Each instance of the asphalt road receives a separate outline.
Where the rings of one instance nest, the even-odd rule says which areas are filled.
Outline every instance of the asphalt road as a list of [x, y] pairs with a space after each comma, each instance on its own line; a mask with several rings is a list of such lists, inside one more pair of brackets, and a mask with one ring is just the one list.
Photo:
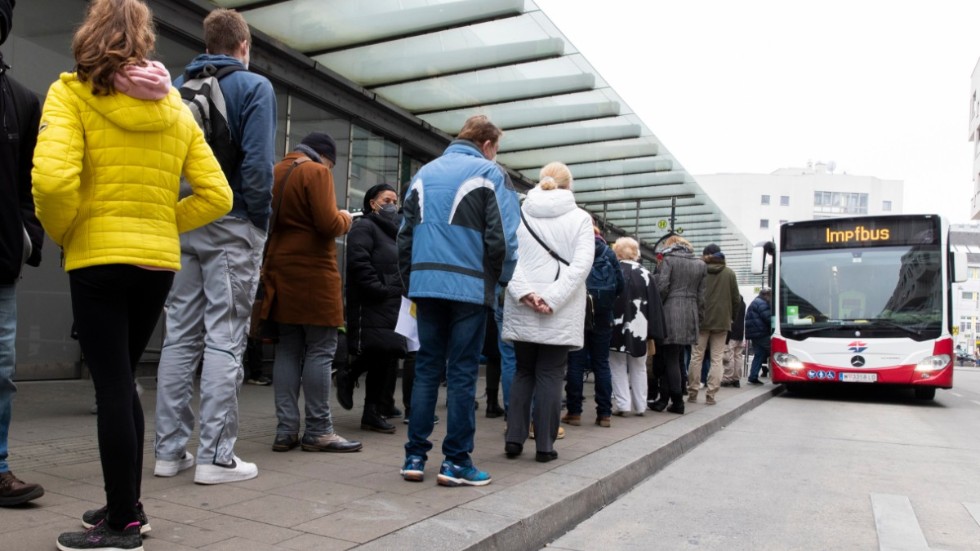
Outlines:
[[980, 550], [980, 368], [957, 368], [953, 390], [939, 391], [934, 402], [916, 401], [910, 391], [863, 387], [779, 396], [744, 416], [547, 547], [560, 550], [874, 550]]

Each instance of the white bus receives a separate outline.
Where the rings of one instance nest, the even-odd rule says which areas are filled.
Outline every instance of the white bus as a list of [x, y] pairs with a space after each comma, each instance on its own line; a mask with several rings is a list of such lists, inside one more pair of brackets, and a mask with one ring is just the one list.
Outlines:
[[773, 258], [768, 271], [772, 289], [773, 333], [771, 343], [770, 368], [773, 383], [786, 383], [790, 389], [798, 385], [846, 383], [896, 385], [912, 388], [919, 399], [933, 399], [937, 388], [949, 389], [953, 386], [954, 344], [952, 336], [952, 283], [966, 280], [966, 254], [950, 252], [948, 224], [937, 215], [894, 215], [823, 219], [782, 224], [777, 242], [757, 245], [753, 255], [753, 272], [763, 274], [766, 258]]

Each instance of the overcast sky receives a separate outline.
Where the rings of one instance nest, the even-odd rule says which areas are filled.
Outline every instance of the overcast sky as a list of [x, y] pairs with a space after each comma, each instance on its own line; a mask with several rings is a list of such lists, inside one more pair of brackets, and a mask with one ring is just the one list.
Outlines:
[[808, 161], [835, 161], [838, 171], [905, 181], [905, 212], [938, 212], [954, 222], [968, 222], [971, 212], [973, 156], [969, 135], [970, 78], [980, 54], [980, 0], [938, 0], [927, 3], [902, 0], [738, 0], [534, 0], [547, 15], [692, 175], [732, 172], [767, 173], [782, 167], [805, 166]]

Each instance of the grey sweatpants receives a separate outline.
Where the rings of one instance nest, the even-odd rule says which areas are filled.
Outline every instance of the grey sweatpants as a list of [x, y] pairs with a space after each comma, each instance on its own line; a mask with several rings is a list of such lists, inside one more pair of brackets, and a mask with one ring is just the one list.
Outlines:
[[200, 388], [200, 443], [196, 455], [198, 464], [231, 463], [238, 431], [238, 394], [243, 378], [242, 361], [252, 304], [256, 290], [265, 233], [246, 220], [226, 216], [219, 220], [181, 235], [181, 271], [177, 273], [166, 306], [166, 332], [158, 370], [155, 455], [157, 459], [178, 460], [183, 456], [196, 419], [189, 403], [193, 393], [195, 371], [202, 364]]

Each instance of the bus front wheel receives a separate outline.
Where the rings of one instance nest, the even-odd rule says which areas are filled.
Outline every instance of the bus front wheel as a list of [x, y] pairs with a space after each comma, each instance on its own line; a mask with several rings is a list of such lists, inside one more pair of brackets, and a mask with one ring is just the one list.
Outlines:
[[934, 400], [936, 392], [936, 387], [918, 387], [914, 389], [915, 394], [915, 398], [921, 400]]

